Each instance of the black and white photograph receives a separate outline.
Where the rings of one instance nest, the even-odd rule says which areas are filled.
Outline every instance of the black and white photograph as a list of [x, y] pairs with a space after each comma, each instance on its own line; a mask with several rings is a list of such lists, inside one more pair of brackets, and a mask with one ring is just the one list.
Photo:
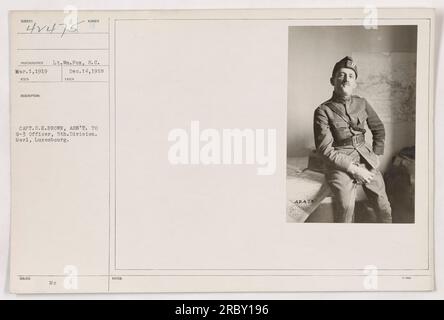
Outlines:
[[287, 147], [287, 222], [358, 223], [415, 223], [415, 132], [417, 27], [408, 25], [368, 26], [358, 25], [354, 26], [289, 26], [288, 73]]

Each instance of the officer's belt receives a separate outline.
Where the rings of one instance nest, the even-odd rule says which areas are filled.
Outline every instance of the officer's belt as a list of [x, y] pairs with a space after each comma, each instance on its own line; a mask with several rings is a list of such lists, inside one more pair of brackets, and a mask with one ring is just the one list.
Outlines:
[[334, 145], [335, 147], [348, 146], [357, 146], [365, 142], [365, 135], [361, 134], [357, 135], [355, 135], [349, 138], [347, 138], [337, 142], [335, 140]]

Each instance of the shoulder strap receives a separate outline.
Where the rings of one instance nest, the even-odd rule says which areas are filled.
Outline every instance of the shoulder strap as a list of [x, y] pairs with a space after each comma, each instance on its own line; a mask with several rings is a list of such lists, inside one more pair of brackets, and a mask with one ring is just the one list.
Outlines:
[[350, 125], [352, 124], [351, 121], [342, 110], [337, 107], [333, 102], [328, 101], [324, 103], [324, 104], [328, 107], [345, 121]]
[[353, 130], [361, 132], [364, 134], [367, 131], [363, 128], [360, 128], [347, 117], [342, 110], [337, 107], [334, 102], [329, 101], [325, 103], [324, 104], [343, 119]]

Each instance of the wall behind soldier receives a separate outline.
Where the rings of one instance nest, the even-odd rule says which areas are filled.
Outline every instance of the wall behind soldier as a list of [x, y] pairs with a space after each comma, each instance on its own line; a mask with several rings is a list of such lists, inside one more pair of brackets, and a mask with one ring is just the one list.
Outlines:
[[[396, 65], [389, 60], [387, 67], [378, 66], [374, 67], [381, 67], [381, 76], [387, 79], [393, 79], [402, 76], [399, 69], [405, 65], [402, 60], [413, 56], [416, 62], [416, 26], [380, 26], [376, 29], [366, 29], [362, 26], [355, 26], [319, 27], [289, 27], [289, 55], [287, 131], [287, 157], [307, 156], [314, 147], [313, 130], [313, 112], [317, 106], [331, 97], [333, 88], [329, 82], [334, 64], [346, 55], [362, 57], [378, 57], [393, 53], [394, 57], [402, 61]], [[415, 145], [415, 125], [414, 120], [400, 117], [387, 118], [385, 117], [396, 110], [384, 110], [395, 106], [400, 107], [404, 102], [395, 100], [403, 98], [396, 94], [392, 94], [388, 98], [390, 103], [381, 103], [381, 96], [376, 89], [368, 88], [356, 91], [364, 96], [383, 117], [386, 130], [386, 149], [382, 161], [381, 169], [384, 170], [390, 162], [392, 157], [404, 147]], [[358, 80], [365, 79], [367, 75], [359, 73], [360, 70], [372, 70], [373, 66], [368, 66], [374, 61], [369, 61], [365, 67], [354, 57], [358, 67]], [[367, 141], [371, 141], [371, 134], [367, 134]], [[411, 71], [404, 74], [411, 77]], [[368, 94], [363, 95], [362, 90]], [[415, 84], [415, 78], [411, 80]]]

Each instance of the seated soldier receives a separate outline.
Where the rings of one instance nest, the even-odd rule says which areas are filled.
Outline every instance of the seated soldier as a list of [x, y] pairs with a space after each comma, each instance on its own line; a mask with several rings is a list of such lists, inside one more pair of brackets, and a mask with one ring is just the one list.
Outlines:
[[[314, 112], [314, 135], [316, 148], [326, 161], [326, 179], [333, 193], [334, 217], [335, 222], [350, 223], [354, 221], [354, 210], [357, 184], [362, 184], [367, 197], [375, 211], [379, 222], [392, 223], [391, 208], [386, 193], [383, 178], [378, 168], [379, 164], [379, 157], [384, 151], [385, 130], [383, 124], [374, 110], [365, 99], [352, 94], [357, 85], [356, 81], [358, 74], [357, 67], [351, 57], [346, 57], [335, 64], [330, 81], [334, 89], [332, 98], [320, 105]], [[372, 147], [367, 146], [365, 140], [365, 122], [373, 135]]]

